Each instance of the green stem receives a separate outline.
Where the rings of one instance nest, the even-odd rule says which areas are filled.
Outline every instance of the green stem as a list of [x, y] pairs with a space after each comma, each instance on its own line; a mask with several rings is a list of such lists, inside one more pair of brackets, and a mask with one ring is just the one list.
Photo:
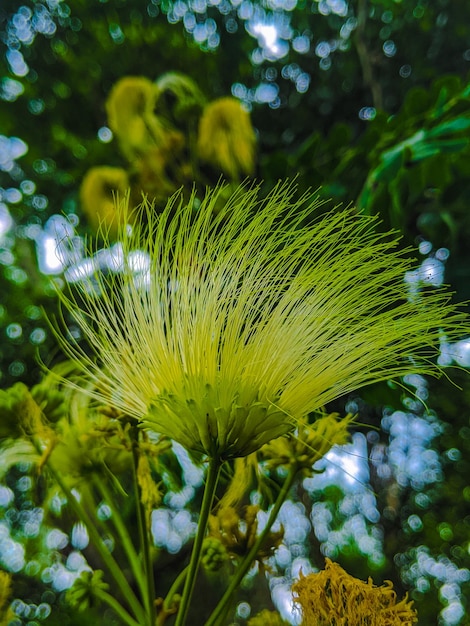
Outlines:
[[162, 626], [165, 622], [169, 615], [175, 612], [172, 606], [172, 601], [174, 596], [178, 591], [183, 584], [186, 578], [188, 572], [189, 566], [187, 566], [180, 572], [168, 591], [163, 603], [161, 610], [157, 618], [157, 626]]
[[220, 472], [221, 464], [220, 458], [209, 458], [209, 464], [203, 498], [200, 513], [197, 531], [193, 547], [180, 605], [176, 619], [175, 626], [184, 626], [186, 620], [199, 566], [203, 542], [210, 513]]
[[233, 576], [229, 585], [221, 599], [204, 626], [214, 626], [226, 607], [234, 592], [239, 586], [240, 582], [249, 570], [253, 563], [269, 532], [277, 517], [281, 507], [287, 497], [296, 476], [298, 469], [295, 465], [289, 468], [289, 472], [279, 493], [275, 503], [271, 511], [265, 527], [258, 537], [250, 550], [238, 567]]
[[[140, 624], [146, 624], [146, 616], [142, 606], [139, 602], [123, 573], [120, 567], [109, 551], [98, 532], [94, 523], [86, 511], [63, 480], [59, 472], [54, 469], [51, 464], [47, 464], [55, 480], [60, 488], [66, 496], [69, 504], [77, 516], [83, 523], [86, 527], [91, 541], [99, 553], [110, 574], [114, 579], [116, 583]], [[40, 452], [40, 448], [35, 442], [36, 447]]]
[[147, 593], [147, 583], [143, 574], [141, 562], [125, 524], [120, 514], [117, 506], [111, 506], [114, 500], [107, 486], [103, 481], [100, 476], [95, 476], [95, 484], [103, 499], [112, 509], [112, 514], [111, 519], [114, 525], [115, 529], [119, 536], [120, 542], [125, 552], [138, 586], [143, 598], [145, 598]]
[[133, 469], [134, 490], [136, 501], [137, 520], [141, 553], [142, 553], [144, 574], [146, 581], [144, 596], [144, 601], [147, 607], [148, 622], [150, 626], [155, 626], [156, 618], [155, 595], [155, 588], [153, 566], [151, 555], [151, 549], [149, 537], [150, 530], [147, 523], [146, 516], [146, 512], [142, 503], [141, 490], [139, 485], [137, 472], [138, 468], [139, 457], [138, 438], [139, 434], [138, 430], [135, 426], [131, 431], [132, 447]]
[[140, 626], [140, 623], [135, 620], [122, 606], [115, 598], [105, 591], [97, 588], [94, 592], [95, 597], [110, 606], [113, 610], [121, 619], [125, 623], [129, 626]]
[[173, 597], [184, 582], [187, 576], [189, 567], [185, 567], [179, 574], [171, 586], [167, 594], [163, 603], [163, 607], [167, 612], [170, 608], [171, 602]]

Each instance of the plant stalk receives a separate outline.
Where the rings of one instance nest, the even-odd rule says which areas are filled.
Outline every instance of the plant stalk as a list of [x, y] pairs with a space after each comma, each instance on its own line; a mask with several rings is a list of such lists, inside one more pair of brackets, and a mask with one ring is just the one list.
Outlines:
[[118, 535], [121, 545], [125, 552], [133, 573], [135, 579], [143, 598], [145, 598], [147, 591], [147, 582], [143, 574], [141, 562], [121, 515], [117, 506], [112, 506], [113, 502], [113, 498], [107, 486], [99, 476], [96, 476], [94, 482], [104, 501], [111, 507], [112, 513], [111, 519]]
[[295, 479], [298, 469], [296, 465], [289, 467], [289, 471], [272, 509], [265, 527], [258, 537], [250, 550], [236, 570], [227, 589], [204, 626], [215, 626], [216, 622], [222, 615], [235, 590], [239, 587], [240, 582], [249, 570], [273, 525], [279, 513], [281, 507], [286, 499]]
[[[56, 471], [52, 465], [48, 463], [48, 467], [52, 474], [56, 482], [67, 498], [69, 504], [78, 518], [86, 527], [90, 538], [107, 568], [137, 619], [138, 623], [142, 624], [146, 624], [146, 618], [144, 610], [129, 584], [122, 571], [100, 536], [94, 523], [86, 511], [67, 485], [58, 471]], [[40, 453], [40, 446], [34, 441], [35, 446]], [[115, 602], [124, 610], [118, 601]]]
[[196, 535], [191, 555], [184, 587], [181, 602], [176, 619], [175, 626], [184, 626], [186, 620], [199, 566], [203, 542], [219, 476], [221, 467], [221, 460], [217, 457], [209, 458], [209, 464], [203, 498]]
[[96, 598], [107, 604], [121, 619], [123, 622], [129, 626], [141, 626], [140, 622], [137, 622], [122, 606], [112, 595], [103, 590], [98, 589], [93, 592]]
[[144, 575], [146, 582], [146, 588], [144, 594], [144, 601], [146, 605], [149, 626], [155, 626], [156, 620], [155, 593], [155, 587], [150, 540], [150, 530], [147, 523], [146, 512], [142, 503], [141, 490], [139, 485], [137, 472], [139, 459], [138, 438], [138, 430], [135, 426], [131, 431], [133, 470], [134, 491], [136, 499], [136, 506], [139, 540], [143, 563]]

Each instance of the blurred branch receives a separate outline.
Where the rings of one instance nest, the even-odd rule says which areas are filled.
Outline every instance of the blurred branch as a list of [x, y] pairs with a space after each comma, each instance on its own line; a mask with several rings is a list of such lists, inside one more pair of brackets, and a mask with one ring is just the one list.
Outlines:
[[368, 14], [368, 0], [358, 0], [357, 15], [357, 24], [356, 33], [354, 39], [362, 71], [364, 83], [370, 90], [372, 95], [373, 104], [376, 109], [383, 109], [383, 98], [382, 89], [380, 83], [374, 79], [373, 64], [371, 60], [371, 53], [367, 47], [366, 30], [366, 26]]

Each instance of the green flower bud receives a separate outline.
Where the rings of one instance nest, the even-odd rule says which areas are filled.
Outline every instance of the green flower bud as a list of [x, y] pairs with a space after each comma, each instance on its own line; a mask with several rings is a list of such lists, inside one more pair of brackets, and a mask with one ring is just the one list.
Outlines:
[[66, 591], [66, 602], [74, 609], [80, 612], [85, 610], [95, 604], [97, 599], [97, 591], [108, 591], [109, 585], [103, 581], [103, 571], [98, 570], [94, 571], [83, 571], [75, 581], [71, 588]]

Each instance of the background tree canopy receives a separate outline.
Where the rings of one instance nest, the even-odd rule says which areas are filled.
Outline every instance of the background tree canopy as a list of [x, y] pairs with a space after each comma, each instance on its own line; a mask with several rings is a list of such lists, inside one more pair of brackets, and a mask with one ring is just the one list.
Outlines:
[[[37, 351], [48, 365], [59, 355], [44, 315], [53, 315], [57, 307], [51, 281], [62, 281], [64, 265], [53, 253], [72, 223], [84, 235], [91, 230], [79, 202], [79, 189], [86, 172], [95, 166], [125, 167], [126, 162], [108, 125], [105, 103], [114, 84], [124, 76], [141, 76], [154, 81], [167, 72], [180, 72], [193, 79], [208, 100], [231, 95], [240, 100], [250, 113], [257, 137], [257, 176], [270, 186], [280, 178], [297, 176], [299, 190], [322, 187], [321, 194], [337, 203], [355, 203], [358, 211], [380, 215], [384, 227], [401, 230], [404, 244], [419, 248], [417, 272], [407, 278], [411, 287], [450, 284], [457, 303], [470, 299], [470, 83], [470, 4], [463, 0], [108, 0], [33, 1], [3, 0], [0, 9], [0, 385], [6, 390], [19, 381], [34, 386], [40, 381]], [[324, 460], [325, 473], [306, 480], [293, 507], [301, 536], [293, 537], [277, 562], [279, 584], [308, 562], [322, 568], [323, 555], [334, 557], [361, 578], [392, 579], [400, 590], [410, 590], [422, 623], [465, 624], [470, 620], [466, 603], [470, 590], [470, 460], [470, 385], [466, 371], [453, 370], [450, 377], [463, 391], [444, 378], [434, 383], [412, 376], [401, 385], [381, 384], [346, 398], [336, 410], [358, 412], [360, 424], [351, 445]], [[19, 585], [15, 597], [55, 607], [46, 623], [78, 623], [60, 607], [58, 583], [44, 600], [46, 580], [28, 564], [39, 561], [36, 537], [24, 531], [32, 516], [25, 468], [17, 467], [7, 477], [14, 500], [0, 491], [1, 507], [0, 566], [38, 577], [36, 597]], [[463, 337], [457, 346], [442, 342], [441, 364], [470, 367], [470, 339]], [[2, 558], [2, 540], [7, 537], [29, 545], [19, 567]], [[239, 611], [237, 623], [244, 623], [244, 613]]]

